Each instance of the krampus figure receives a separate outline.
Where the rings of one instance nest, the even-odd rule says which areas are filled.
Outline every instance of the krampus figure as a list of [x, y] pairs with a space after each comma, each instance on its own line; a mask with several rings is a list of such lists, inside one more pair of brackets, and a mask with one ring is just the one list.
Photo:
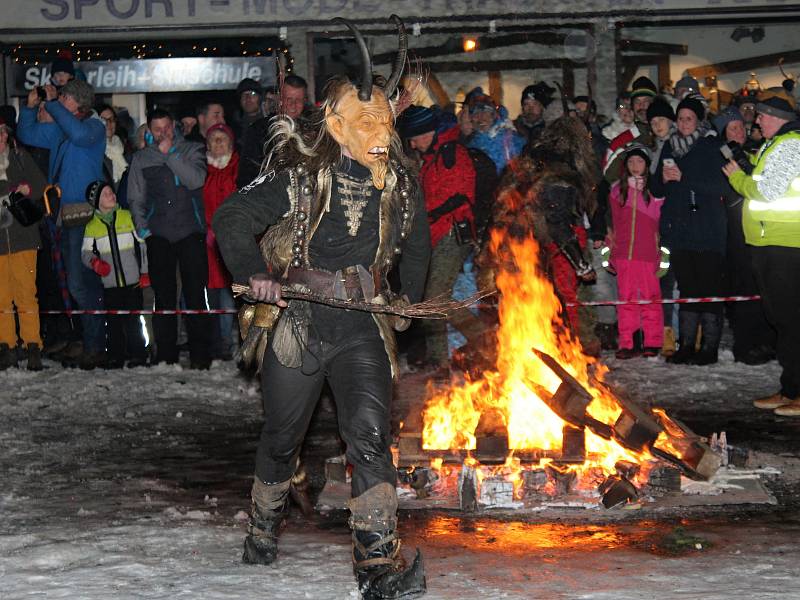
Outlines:
[[[401, 326], [391, 317], [281, 298], [281, 287], [346, 300], [387, 303], [398, 301], [386, 282], [388, 273], [398, 259], [402, 293], [413, 303], [421, 297], [430, 251], [429, 230], [421, 197], [394, 129], [396, 89], [406, 59], [406, 35], [400, 19], [392, 16], [400, 31], [400, 50], [389, 80], [373, 77], [370, 56], [362, 36], [353, 25], [341, 20], [352, 32], [360, 47], [363, 67], [360, 79], [337, 77], [328, 82], [319, 114], [302, 126], [283, 117], [272, 128], [274, 149], [257, 179], [227, 199], [215, 215], [213, 226], [224, 258], [236, 282], [249, 285], [256, 305], [247, 307], [240, 316], [244, 338], [243, 355], [260, 363], [265, 421], [258, 450], [252, 495], [253, 507], [243, 560], [248, 563], [268, 564], [276, 560], [278, 531], [287, 511], [287, 498], [308, 424], [326, 379], [336, 400], [341, 435], [347, 445], [347, 461], [353, 465], [351, 512], [354, 569], [363, 598], [406, 598], [425, 592], [424, 571], [419, 552], [410, 568], [403, 564], [397, 527], [396, 471], [390, 452], [390, 406], [395, 360], [394, 328]], [[254, 240], [264, 232], [259, 248]]]
[[[493, 252], [486, 248], [479, 259], [481, 287], [490, 287], [496, 270], [511, 266], [497, 264], [506, 253], [502, 251], [503, 241], [533, 236], [537, 241], [540, 249], [539, 265], [552, 281], [556, 292], [564, 305], [577, 301], [578, 280], [593, 281], [597, 275], [582, 251], [586, 243], [586, 234], [583, 224], [584, 214], [594, 211], [594, 191], [597, 175], [589, 134], [578, 118], [563, 116], [549, 124], [535, 143], [526, 149], [526, 153], [508, 167], [501, 182], [492, 218], [495, 234], [501, 235], [500, 251]], [[575, 329], [578, 325], [578, 314], [576, 306], [566, 307], [566, 322]]]

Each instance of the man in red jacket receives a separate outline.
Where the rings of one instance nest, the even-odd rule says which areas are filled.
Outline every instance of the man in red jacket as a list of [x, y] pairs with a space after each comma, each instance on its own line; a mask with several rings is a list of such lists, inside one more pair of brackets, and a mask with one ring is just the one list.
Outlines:
[[[432, 252], [424, 299], [452, 294], [453, 286], [465, 260], [474, 245], [475, 235], [475, 169], [467, 147], [458, 141], [460, 131], [457, 125], [440, 133], [436, 131], [437, 122], [436, 115], [431, 109], [419, 106], [410, 106], [403, 113], [397, 124], [400, 135], [419, 156], [422, 164], [419, 177], [424, 196], [431, 236]], [[447, 368], [449, 364], [446, 321], [441, 320], [425, 321], [427, 350], [426, 363], [435, 368]]]

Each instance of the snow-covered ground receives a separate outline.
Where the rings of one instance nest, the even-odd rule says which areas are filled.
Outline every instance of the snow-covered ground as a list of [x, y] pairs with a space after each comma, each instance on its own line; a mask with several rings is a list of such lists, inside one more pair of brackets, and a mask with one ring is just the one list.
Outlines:
[[[37, 598], [102, 599], [199, 598], [357, 598], [349, 560], [349, 533], [342, 521], [310, 520], [294, 514], [281, 540], [281, 558], [271, 567], [251, 567], [240, 563], [254, 450], [261, 416], [258, 386], [239, 375], [232, 363], [215, 364], [207, 373], [162, 366], [149, 369], [83, 372], [50, 364], [43, 373], [10, 370], [0, 374], [0, 593], [2, 600]], [[448, 514], [416, 514], [401, 521], [407, 546], [424, 549], [430, 599], [499, 598], [693, 598], [800, 598], [797, 543], [800, 520], [784, 512], [771, 515], [748, 515], [685, 523], [686, 537], [697, 536], [690, 549], [674, 556], [654, 551], [677, 524], [652, 522], [605, 525], [586, 523], [522, 523], [464, 519]], [[751, 398], [774, 391], [780, 371], [775, 363], [752, 368], [733, 362], [730, 352], [724, 352], [721, 363], [707, 368], [666, 366], [660, 359], [610, 360], [610, 381], [635, 398], [665, 406], [704, 434], [733, 423], [751, 447], [770, 452], [782, 469], [798, 469], [797, 421], [777, 418], [751, 407]], [[762, 432], [769, 432], [771, 448], [759, 447]]]

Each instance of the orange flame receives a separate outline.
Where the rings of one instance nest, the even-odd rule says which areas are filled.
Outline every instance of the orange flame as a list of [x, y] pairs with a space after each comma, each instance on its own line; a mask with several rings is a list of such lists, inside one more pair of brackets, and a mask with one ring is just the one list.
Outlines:
[[[538, 267], [539, 247], [533, 238], [515, 241], [494, 230], [488, 249], [501, 265], [495, 278], [500, 294], [499, 314], [500, 324], [497, 333], [497, 361], [494, 369], [483, 373], [479, 379], [452, 386], [429, 397], [423, 415], [423, 449], [474, 449], [476, 445], [476, 429], [483, 413], [493, 411], [502, 415], [508, 434], [509, 448], [517, 449], [559, 450], [561, 446], [563, 422], [536, 393], [537, 386], [554, 394], [561, 381], [532, 351], [533, 346], [552, 356], [591, 393], [593, 399], [586, 410], [592, 417], [611, 426], [622, 411], [608, 389], [594, 384], [589, 367], [593, 367], [593, 378], [601, 381], [607, 369], [593, 358], [584, 354], [580, 343], [563, 324], [560, 314], [561, 306], [551, 283]], [[619, 460], [637, 461], [641, 458], [612, 441], [606, 440], [586, 430], [586, 453], [600, 458], [582, 466], [580, 471], [598, 465], [607, 473], [614, 472], [614, 463]]]

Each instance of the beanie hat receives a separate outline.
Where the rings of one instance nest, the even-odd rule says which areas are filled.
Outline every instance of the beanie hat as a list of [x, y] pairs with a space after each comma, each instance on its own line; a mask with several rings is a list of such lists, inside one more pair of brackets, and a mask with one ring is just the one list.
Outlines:
[[694, 78], [687, 75], [680, 79], [675, 85], [675, 89], [684, 88], [689, 88], [697, 92], [699, 91], [699, 85], [698, 81]]
[[713, 119], [713, 125], [720, 135], [724, 134], [727, 125], [735, 121], [743, 122], [744, 120], [738, 108], [734, 106], [727, 106], [718, 116]]
[[521, 95], [520, 105], [527, 99], [533, 99], [538, 101], [546, 108], [552, 100], [552, 95], [556, 90], [542, 81], [524, 88]]
[[100, 197], [104, 188], [106, 187], [110, 187], [110, 184], [100, 179], [89, 184], [86, 190], [86, 201], [96, 210], [98, 210]]
[[737, 95], [734, 100], [736, 106], [740, 107], [744, 104], [756, 104], [757, 100], [757, 93], [749, 91], [746, 93], [742, 93]]
[[75, 100], [78, 105], [79, 110], [83, 112], [89, 112], [94, 104], [94, 92], [91, 85], [84, 81], [73, 79], [66, 83], [61, 89], [61, 94], [70, 96]]
[[624, 160], [627, 161], [632, 156], [640, 156], [647, 164], [649, 166], [652, 159], [650, 151], [647, 147], [639, 143], [630, 143], [624, 149]]
[[654, 101], [650, 105], [647, 110], [647, 121], [649, 122], [656, 117], [665, 117], [674, 122], [676, 118], [675, 112], [672, 108], [669, 102], [657, 96]]
[[224, 123], [216, 123], [207, 129], [205, 138], [208, 139], [213, 132], [217, 131], [221, 131], [227, 135], [231, 139], [231, 143], [235, 141], [235, 135], [231, 127]]
[[797, 116], [795, 112], [796, 108], [796, 100], [782, 87], [772, 87], [760, 93], [756, 107], [757, 112], [788, 121], [794, 120]]
[[75, 71], [73, 63], [70, 57], [63, 56], [59, 56], [54, 59], [51, 65], [51, 75], [60, 72], [64, 72], [70, 75], [75, 76]]
[[647, 77], [643, 76], [638, 78], [633, 82], [630, 96], [631, 100], [635, 99], [636, 97], [643, 96], [655, 97], [658, 93], [656, 85]]
[[676, 110], [676, 116], [680, 111], [682, 109], [688, 109], [694, 112], [697, 116], [698, 123], [704, 120], [706, 115], [706, 111], [702, 102], [693, 95], [689, 95], [680, 102]]
[[244, 92], [248, 91], [252, 91], [256, 92], [259, 96], [263, 95], [263, 88], [258, 82], [251, 78], [245, 78], [238, 83], [236, 90], [236, 96], [238, 97]]
[[397, 128], [399, 133], [402, 138], [407, 139], [436, 130], [436, 118], [432, 109], [420, 106], [411, 105], [403, 112], [397, 122]]

